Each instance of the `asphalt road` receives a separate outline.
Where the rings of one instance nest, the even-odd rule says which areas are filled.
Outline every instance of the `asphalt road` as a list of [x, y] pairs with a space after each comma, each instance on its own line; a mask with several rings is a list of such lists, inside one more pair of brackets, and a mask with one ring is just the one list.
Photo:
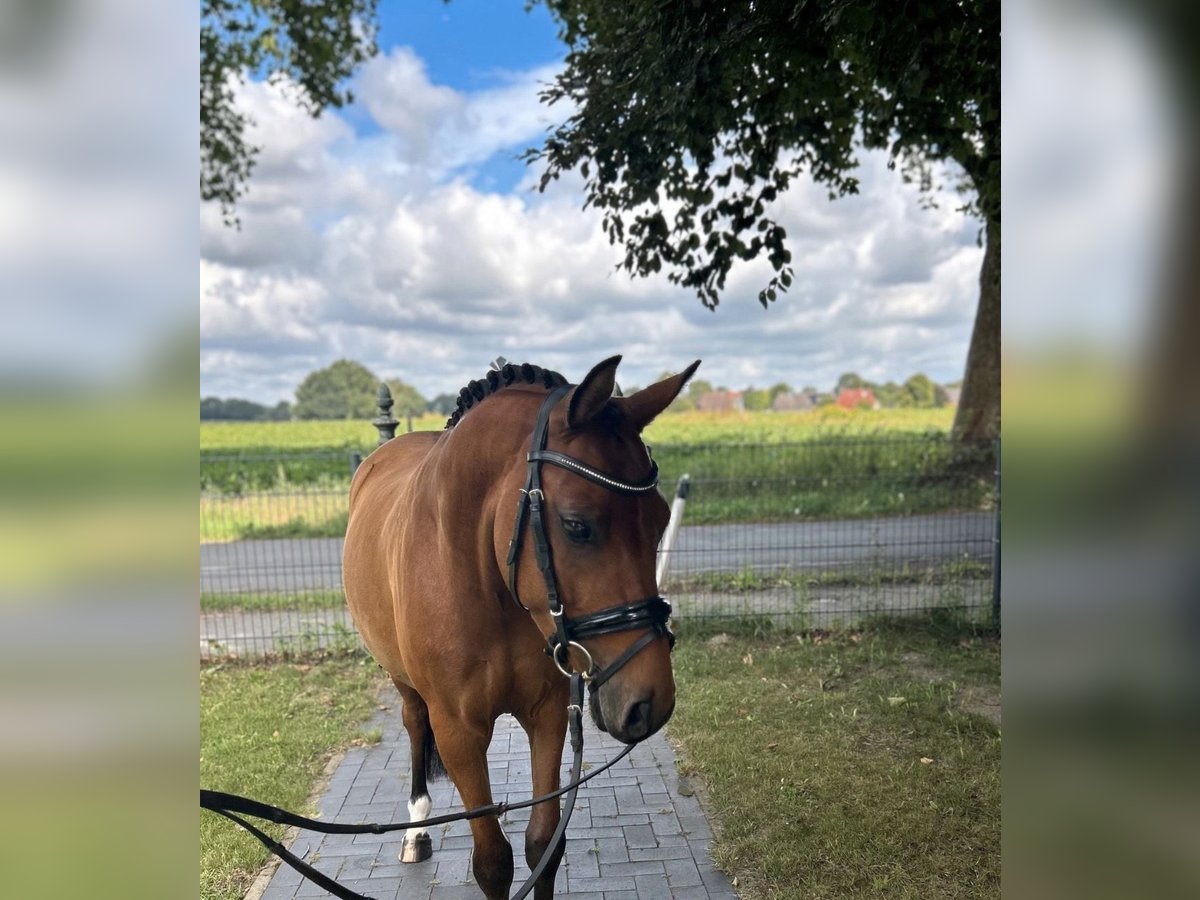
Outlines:
[[[960, 512], [898, 518], [752, 524], [688, 526], [681, 529], [668, 566], [668, 578], [722, 571], [739, 571], [748, 567], [758, 571], [786, 568], [822, 571], [887, 569], [965, 559], [986, 560], [992, 558], [993, 514], [988, 512]], [[200, 591], [207, 593], [271, 592], [341, 589], [341, 538], [260, 540], [200, 545]]]

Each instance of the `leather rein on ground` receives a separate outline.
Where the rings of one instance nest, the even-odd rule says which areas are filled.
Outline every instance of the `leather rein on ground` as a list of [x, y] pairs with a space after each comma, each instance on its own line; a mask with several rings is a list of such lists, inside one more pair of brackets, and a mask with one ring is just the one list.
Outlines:
[[539, 862], [511, 900], [522, 900], [533, 890], [563, 839], [574, 808], [578, 788], [625, 758], [637, 744], [629, 744], [612, 759], [581, 777], [583, 754], [583, 728], [582, 724], [583, 680], [579, 672], [571, 676], [571, 701], [568, 712], [573, 757], [569, 783], [555, 791], [525, 801], [492, 803], [465, 811], [410, 822], [350, 825], [316, 820], [236, 794], [200, 789], [200, 806], [223, 816], [243, 828], [275, 855], [306, 878], [342, 900], [373, 900], [367, 896], [350, 889], [298, 857], [277, 841], [241, 816], [247, 816], [308, 830], [331, 834], [382, 834], [414, 828], [423, 828], [487, 816], [500, 816], [509, 811], [531, 807], [565, 795], [566, 799], [559, 823]]

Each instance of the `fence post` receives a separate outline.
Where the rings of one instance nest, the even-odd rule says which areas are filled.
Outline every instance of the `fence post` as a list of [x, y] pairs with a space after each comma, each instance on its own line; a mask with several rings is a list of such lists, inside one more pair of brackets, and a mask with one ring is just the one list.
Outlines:
[[378, 430], [380, 436], [378, 442], [380, 446], [395, 437], [395, 432], [400, 422], [392, 415], [391, 411], [394, 404], [394, 400], [386, 383], [381, 383], [377, 396], [377, 404], [380, 415], [373, 420], [374, 425]]
[[994, 470], [995, 488], [993, 542], [994, 548], [993, 552], [992, 603], [992, 623], [995, 631], [998, 635], [1001, 630], [1001, 468], [1001, 441], [999, 437], [994, 440], [995, 472]]
[[360, 451], [351, 451], [349, 455], [350, 472], [352, 476], [357, 470], [357, 468], [361, 465], [363, 457]]
[[679, 479], [675, 496], [672, 506], [669, 523], [659, 549], [656, 571], [656, 583], [661, 587], [666, 573], [670, 552], [680, 527], [690, 488], [690, 475], [685, 473]]

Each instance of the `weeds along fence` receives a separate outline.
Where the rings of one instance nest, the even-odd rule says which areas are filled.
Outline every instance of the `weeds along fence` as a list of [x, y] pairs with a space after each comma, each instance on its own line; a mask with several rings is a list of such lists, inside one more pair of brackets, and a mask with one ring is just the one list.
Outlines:
[[[668, 556], [662, 587], [683, 622], [750, 617], [806, 629], [851, 625], [868, 617], [901, 615], [945, 607], [983, 623], [999, 626], [994, 564], [998, 551], [998, 451], [992, 442], [967, 447], [933, 435], [919, 438], [843, 437], [792, 443], [655, 446], [651, 449], [661, 469], [663, 493], [670, 497], [682, 475], [689, 475], [689, 491], [681, 528]], [[343, 604], [340, 563], [352, 453], [279, 452], [203, 455], [201, 459], [201, 654], [208, 657], [292, 654], [358, 645]]]

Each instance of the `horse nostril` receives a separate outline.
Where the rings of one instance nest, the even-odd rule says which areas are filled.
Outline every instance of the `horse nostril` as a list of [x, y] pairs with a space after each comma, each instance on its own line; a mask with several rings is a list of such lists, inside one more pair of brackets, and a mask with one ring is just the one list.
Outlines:
[[626, 738], [633, 740], [639, 740], [647, 736], [650, 731], [650, 723], [651, 705], [649, 701], [642, 701], [632, 705], [627, 715], [623, 731]]

